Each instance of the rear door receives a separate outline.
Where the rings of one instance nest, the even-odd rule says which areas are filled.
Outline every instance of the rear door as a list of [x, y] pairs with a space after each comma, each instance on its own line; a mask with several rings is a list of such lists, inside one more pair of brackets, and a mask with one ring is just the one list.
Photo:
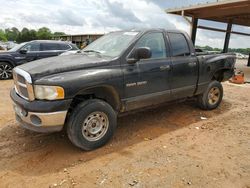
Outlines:
[[171, 64], [171, 59], [168, 53], [169, 51], [166, 45], [165, 40], [164, 34], [161, 32], [151, 32], [143, 35], [137, 42], [134, 47], [132, 51], [137, 48], [142, 47], [149, 47], [152, 53], [152, 57], [148, 59], [142, 59], [134, 64], [129, 64], [125, 63], [123, 67], [125, 87], [124, 91], [125, 91], [126, 102], [127, 110], [135, 109], [136, 108], [140, 108], [144, 106], [148, 106], [160, 103], [170, 99], [170, 87], [168, 77], [169, 79], [169, 72]]
[[45, 42], [41, 43], [41, 51], [39, 55], [40, 60], [42, 58], [44, 58], [51, 57], [59, 55], [63, 52], [61, 49], [60, 45], [58, 43], [48, 42]]
[[195, 55], [196, 54], [192, 51], [192, 47], [188, 40], [184, 34], [180, 33], [168, 32], [168, 36], [170, 43], [172, 54], [171, 53], [172, 59], [172, 68], [170, 80], [171, 89], [172, 97], [175, 99], [177, 99], [193, 95], [195, 91], [198, 78], [198, 60]]

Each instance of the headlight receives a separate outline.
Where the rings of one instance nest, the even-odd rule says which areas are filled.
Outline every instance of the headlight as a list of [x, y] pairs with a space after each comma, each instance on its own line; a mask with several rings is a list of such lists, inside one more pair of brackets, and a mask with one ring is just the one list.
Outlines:
[[51, 100], [64, 99], [64, 89], [62, 87], [58, 86], [51, 86], [39, 85], [35, 85], [34, 88], [35, 97], [36, 99], [40, 99], [43, 100], [43, 99], [47, 100]]

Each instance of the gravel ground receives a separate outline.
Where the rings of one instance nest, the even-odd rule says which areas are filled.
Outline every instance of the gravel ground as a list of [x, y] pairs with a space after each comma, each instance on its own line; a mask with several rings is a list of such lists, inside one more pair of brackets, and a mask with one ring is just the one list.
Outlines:
[[250, 85], [235, 85], [224, 82], [224, 98], [220, 107], [212, 111], [201, 111], [192, 101], [160, 107], [119, 118], [118, 123], [118, 128], [114, 137], [106, 146], [91, 152], [84, 152], [74, 147], [63, 133], [47, 134], [38, 134], [23, 129], [15, 122], [11, 101], [9, 97], [9, 91], [12, 86], [13, 81], [1, 81], [0, 86], [0, 187], [100, 187], [205, 187], [246, 188], [250, 186]]

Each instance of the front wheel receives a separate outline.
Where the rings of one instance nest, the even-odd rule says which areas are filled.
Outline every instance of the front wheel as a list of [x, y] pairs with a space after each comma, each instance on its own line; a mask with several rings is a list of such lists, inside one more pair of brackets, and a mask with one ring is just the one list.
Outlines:
[[208, 86], [205, 92], [202, 94], [198, 96], [198, 105], [199, 105], [201, 109], [207, 110], [211, 110], [217, 108], [220, 104], [222, 100], [223, 96], [223, 88], [221, 83], [217, 81], [212, 81]]
[[6, 62], [0, 62], [0, 80], [4, 80], [11, 79], [12, 77], [12, 72], [13, 66], [10, 64]]
[[69, 120], [67, 124], [67, 133], [69, 138], [74, 145], [84, 150], [92, 150], [102, 146], [107, 143], [114, 133], [116, 127], [117, 121], [117, 117], [116, 113], [111, 106], [107, 103], [101, 100], [97, 99], [92, 99], [81, 103], [75, 108], [70, 116]]

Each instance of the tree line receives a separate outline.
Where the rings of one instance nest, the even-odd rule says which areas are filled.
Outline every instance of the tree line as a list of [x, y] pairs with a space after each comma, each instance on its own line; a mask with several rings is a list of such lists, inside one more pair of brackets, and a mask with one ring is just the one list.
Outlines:
[[[3, 42], [10, 41], [14, 41], [18, 43], [25, 42], [33, 40], [46, 40], [51, 39], [51, 38], [56, 36], [65, 35], [65, 33], [63, 32], [56, 32], [52, 33], [50, 29], [46, 27], [39, 28], [38, 30], [31, 29], [29, 30], [28, 28], [24, 28], [20, 31], [15, 27], [14, 27], [3, 30], [4, 29], [0, 29], [0, 41], [5, 41]], [[241, 53], [246, 55], [250, 54], [250, 48], [229, 48], [229, 52], [234, 52]], [[201, 46], [197, 46], [195, 47], [200, 48], [206, 51], [222, 51], [222, 49], [218, 48], [214, 48], [209, 46], [199, 47]]]
[[[229, 52], [240, 53], [247, 55], [249, 55], [250, 53], [250, 48], [229, 48], [228, 50]], [[200, 47], [202, 46], [196, 46], [196, 48], [199, 48], [204, 50], [205, 51], [220, 51], [221, 53], [222, 49], [218, 48], [214, 48], [209, 46]]]
[[47, 40], [52, 38], [52, 37], [66, 34], [63, 32], [56, 32], [52, 33], [50, 29], [46, 27], [39, 28], [38, 30], [30, 29], [30, 30], [27, 28], [23, 28], [20, 32], [17, 27], [14, 27], [3, 30], [4, 29], [0, 29], [0, 41], [5, 41], [3, 42], [10, 41], [14, 41], [18, 43], [25, 42], [33, 40]]

